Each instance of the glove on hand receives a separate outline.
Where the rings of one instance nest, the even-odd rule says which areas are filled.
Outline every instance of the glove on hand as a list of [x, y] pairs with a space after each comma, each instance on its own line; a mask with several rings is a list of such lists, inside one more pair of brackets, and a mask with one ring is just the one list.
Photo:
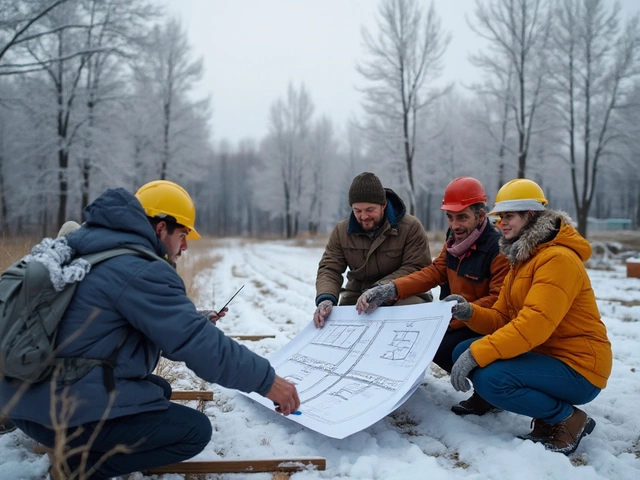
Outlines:
[[199, 310], [198, 313], [203, 316], [207, 317], [213, 324], [216, 324], [219, 319], [220, 321], [220, 318], [224, 317], [228, 311], [228, 307], [225, 307], [222, 311], [218, 312], [214, 310]]
[[452, 307], [452, 313], [453, 317], [459, 320], [464, 321], [468, 321], [473, 314], [473, 307], [465, 298], [460, 295], [455, 294], [451, 294], [444, 298], [443, 301], [456, 301], [459, 303]]
[[398, 294], [397, 289], [394, 283], [391, 282], [386, 284], [374, 287], [364, 292], [358, 299], [356, 303], [356, 309], [360, 315], [363, 312], [369, 314], [379, 306], [391, 299], [395, 298]]
[[318, 328], [322, 328], [326, 320], [332, 311], [333, 303], [331, 300], [327, 299], [319, 303], [313, 317], [314, 325]]
[[479, 365], [475, 360], [469, 348], [460, 355], [460, 356], [453, 366], [450, 376], [450, 381], [454, 389], [457, 391], [467, 392], [470, 388], [470, 384], [468, 378], [469, 373]]

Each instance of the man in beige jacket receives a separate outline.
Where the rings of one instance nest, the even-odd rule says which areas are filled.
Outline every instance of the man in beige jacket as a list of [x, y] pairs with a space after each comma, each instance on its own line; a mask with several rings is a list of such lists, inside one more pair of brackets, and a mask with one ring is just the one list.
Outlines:
[[[354, 178], [349, 191], [349, 201], [352, 211], [348, 217], [337, 224], [331, 235], [319, 265], [316, 282], [316, 310], [314, 314], [314, 323], [317, 328], [322, 328], [334, 305], [354, 305], [363, 292], [375, 285], [388, 283], [395, 279], [420, 270], [432, 263], [426, 232], [418, 219], [406, 212], [405, 204], [394, 191], [383, 187], [378, 177], [371, 172], [364, 172]], [[431, 295], [427, 293], [408, 297], [399, 302], [388, 303], [394, 305], [407, 305], [431, 301]], [[348, 267], [347, 282], [343, 289], [343, 274]]]

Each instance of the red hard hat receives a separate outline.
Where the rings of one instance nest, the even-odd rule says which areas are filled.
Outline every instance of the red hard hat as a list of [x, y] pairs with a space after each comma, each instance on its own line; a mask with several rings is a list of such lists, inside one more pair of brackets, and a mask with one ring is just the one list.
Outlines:
[[441, 210], [447, 210], [457, 212], [464, 210], [467, 207], [476, 203], [486, 202], [486, 194], [482, 185], [477, 179], [470, 177], [458, 177], [449, 183], [445, 191], [442, 203]]

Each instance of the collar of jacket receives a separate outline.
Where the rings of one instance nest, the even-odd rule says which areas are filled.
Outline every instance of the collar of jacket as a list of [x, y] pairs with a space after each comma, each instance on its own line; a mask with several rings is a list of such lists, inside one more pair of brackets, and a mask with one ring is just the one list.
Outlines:
[[375, 227], [372, 232], [365, 232], [353, 213], [353, 211], [350, 215], [348, 233], [353, 234], [361, 234], [370, 235], [370, 233], [375, 232], [374, 237], [376, 236], [385, 229], [385, 223], [389, 222], [388, 223], [391, 228], [396, 228], [398, 223], [396, 219], [393, 211], [390, 204], [389, 200], [387, 200], [387, 206], [385, 210], [385, 217], [380, 224]]
[[[387, 204], [385, 210], [385, 218], [391, 228], [395, 230], [406, 212], [406, 209], [403, 202], [392, 190], [387, 188], [385, 190], [387, 194]], [[352, 211], [349, 218], [348, 234], [369, 234], [369, 232], [365, 232], [357, 221]], [[384, 220], [373, 230], [376, 231], [376, 236], [385, 229], [385, 222]]]
[[500, 252], [507, 257], [512, 265], [528, 260], [532, 256], [539, 245], [549, 242], [555, 238], [563, 224], [569, 225], [573, 224], [572, 220], [567, 213], [562, 211], [546, 210], [526, 226], [518, 237], [513, 241], [505, 240], [504, 235], [500, 240]]

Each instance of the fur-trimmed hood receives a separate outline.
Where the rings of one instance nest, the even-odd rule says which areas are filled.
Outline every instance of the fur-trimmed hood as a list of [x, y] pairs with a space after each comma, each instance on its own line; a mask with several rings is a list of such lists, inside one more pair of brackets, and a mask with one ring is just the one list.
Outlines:
[[571, 217], [565, 212], [557, 210], [546, 210], [530, 222], [515, 241], [508, 241], [503, 236], [500, 242], [500, 252], [507, 257], [512, 265], [529, 259], [540, 248], [552, 245], [561, 245], [574, 250], [583, 262], [591, 256], [592, 250], [589, 242], [580, 235], [575, 228]]

